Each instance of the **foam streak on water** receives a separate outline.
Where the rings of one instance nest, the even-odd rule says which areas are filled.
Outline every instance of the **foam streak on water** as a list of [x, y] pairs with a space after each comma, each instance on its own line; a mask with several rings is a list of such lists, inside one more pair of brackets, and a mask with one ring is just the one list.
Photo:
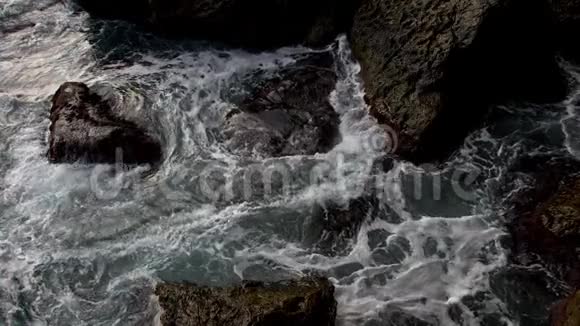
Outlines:
[[[578, 101], [580, 97], [580, 90], [576, 89], [565, 103], [566, 109], [568, 114], [562, 119], [563, 130], [566, 135], [566, 141], [565, 143], [567, 148], [570, 153], [580, 159], [580, 108]], [[568, 64], [567, 70], [573, 79], [578, 83], [580, 80], [580, 72], [577, 67], [572, 66]]]

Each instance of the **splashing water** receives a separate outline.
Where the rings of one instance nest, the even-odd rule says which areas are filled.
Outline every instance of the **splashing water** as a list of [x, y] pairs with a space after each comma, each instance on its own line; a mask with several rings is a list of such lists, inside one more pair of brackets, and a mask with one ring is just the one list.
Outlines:
[[[386, 154], [383, 145], [393, 141], [367, 112], [358, 75], [360, 68], [353, 60], [345, 37], [338, 38], [337, 45], [319, 51], [333, 51], [339, 80], [329, 100], [341, 118], [342, 141], [330, 153], [270, 159], [240, 157], [227, 151], [219, 141], [219, 129], [236, 99], [247, 94], [254, 70], [273, 72], [316, 50], [298, 47], [262, 53], [217, 48], [202, 42], [168, 41], [143, 33], [126, 23], [97, 21], [59, 1], [14, 0], [0, 3], [0, 299], [0, 325], [140, 325], [154, 323], [160, 311], [152, 292], [157, 281], [188, 281], [212, 285], [232, 284], [243, 278], [272, 280], [296, 276], [315, 271], [329, 276], [335, 284], [340, 325], [424, 325], [453, 325], [518, 324], [521, 312], [510, 310], [490, 286], [490, 276], [507, 265], [506, 250], [501, 244], [505, 222], [493, 190], [501, 180], [509, 163], [526, 150], [526, 123], [532, 123], [550, 151], [550, 142], [566, 146], [578, 156], [577, 110], [571, 100], [566, 110], [551, 111], [532, 117], [527, 110], [515, 114], [505, 107], [507, 128], [486, 129], [474, 132], [458, 154], [443, 166], [421, 167], [395, 160], [389, 173], [372, 170], [373, 161]], [[122, 114], [149, 128], [163, 142], [164, 162], [155, 170], [143, 167], [115, 172], [112, 166], [50, 165], [46, 160], [49, 98], [62, 82], [75, 80], [87, 82], [106, 96], [113, 96]], [[345, 203], [362, 195], [361, 188], [370, 179], [382, 180], [388, 206], [366, 218], [343, 252], [330, 254], [308, 245], [307, 236], [316, 223], [311, 221], [313, 204], [332, 201]], [[251, 171], [282, 168], [288, 173], [287, 190], [265, 196], [259, 192], [248, 196], [237, 192], [235, 177]], [[222, 177], [210, 182], [230, 184], [232, 196], [208, 198], [199, 185], [208, 166]], [[316, 185], [306, 182], [313, 167], [323, 164], [333, 170], [342, 169], [342, 176], [326, 175]]]

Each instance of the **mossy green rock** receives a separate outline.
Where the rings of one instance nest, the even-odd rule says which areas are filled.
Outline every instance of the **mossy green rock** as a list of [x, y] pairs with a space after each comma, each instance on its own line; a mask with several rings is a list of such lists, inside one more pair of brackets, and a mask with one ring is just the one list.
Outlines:
[[293, 280], [274, 283], [246, 282], [239, 286], [220, 288], [207, 287], [185, 284], [158, 284], [155, 292], [159, 297], [159, 302], [163, 310], [161, 321], [163, 325], [208, 326], [234, 325], [239, 326], [266, 326], [270, 325], [281, 326], [301, 325], [308, 326], [334, 326], [336, 315], [336, 302], [334, 298], [334, 288], [328, 279], [315, 277], [308, 277], [298, 280]]

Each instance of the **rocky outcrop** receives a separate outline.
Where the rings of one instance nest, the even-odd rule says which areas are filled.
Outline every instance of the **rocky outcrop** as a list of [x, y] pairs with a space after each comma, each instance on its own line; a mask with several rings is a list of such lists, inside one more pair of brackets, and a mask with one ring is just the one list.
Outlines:
[[110, 105], [97, 94], [91, 91], [87, 85], [74, 82], [69, 82], [62, 85], [53, 97], [50, 115], [51, 124], [50, 129], [48, 158], [51, 163], [72, 163], [76, 162], [91, 163], [118, 163], [131, 164], [154, 163], [161, 159], [161, 149], [159, 143], [135, 124], [115, 115]]
[[294, 325], [317, 326], [330, 326], [334, 325], [336, 314], [336, 302], [334, 298], [334, 287], [327, 279], [315, 277], [307, 277], [299, 280], [275, 283], [245, 282], [240, 286], [225, 288], [214, 288], [183, 284], [158, 284], [155, 292], [159, 297], [159, 302], [163, 310], [161, 318], [162, 325], [201, 326], [220, 326], [225, 325], [248, 326], [289, 326]]
[[[344, 203], [329, 201], [321, 203], [317, 203], [313, 205], [310, 216], [305, 221], [302, 242], [305, 247], [328, 256], [334, 256], [347, 255], [352, 250], [352, 246], [357, 242], [358, 235], [362, 226], [367, 223], [371, 223], [378, 219], [384, 220], [390, 223], [397, 224], [402, 222], [401, 217], [379, 198], [374, 195], [368, 194], [364, 194], [359, 197], [348, 200]], [[373, 252], [373, 258], [378, 255], [389, 256], [393, 261], [397, 259], [392, 252], [386, 253], [385, 248], [379, 249], [379, 245], [370, 245], [372, 251], [377, 249], [377, 253]]]
[[[509, 199], [515, 202], [510, 230], [513, 237], [515, 254], [520, 263], [526, 264], [541, 263], [546, 265], [551, 272], [574, 287], [580, 287], [580, 258], [577, 252], [580, 248], [580, 200], [578, 194], [580, 190], [580, 163], [572, 158], [548, 158], [539, 156], [522, 159], [515, 170], [528, 174], [532, 177], [533, 187], [524, 191]], [[540, 257], [540, 261], [536, 261], [536, 257]]]
[[580, 325], [580, 290], [558, 305], [554, 310], [552, 315], [552, 319], [551, 326], [576, 326]]
[[[512, 259], [518, 266], [543, 266], [540, 276], [534, 276], [529, 284], [537, 284], [532, 296], [528, 290], [521, 293], [511, 292], [512, 304], [533, 308], [535, 303], [527, 304], [526, 300], [530, 301], [545, 300], [546, 294], [554, 293], [556, 297], [550, 296], [550, 301], [535, 305], [549, 308], [554, 301], [561, 299], [566, 287], [580, 290], [580, 206], [580, 161], [566, 155], [559, 156], [534, 154], [521, 158], [512, 167], [513, 171], [508, 171], [506, 183], [520, 183], [520, 190], [505, 197], [505, 202], [514, 205], [507, 215], [512, 239]], [[580, 308], [577, 294], [552, 306], [551, 326], [565, 326], [578, 325], [578, 312]], [[542, 310], [537, 310], [524, 317], [529, 319], [535, 315], [540, 320]], [[524, 275], [529, 275], [530, 271], [526, 269]], [[545, 270], [549, 271], [550, 277], [546, 275]], [[541, 280], [542, 275], [549, 280]], [[556, 284], [551, 278], [557, 279]]]
[[261, 48], [304, 43], [311, 45], [324, 45], [341, 32], [345, 32], [348, 28], [357, 0], [334, 1], [330, 0], [295, 0], [291, 1], [281, 0], [261, 0], [253, 1], [231, 0], [203, 0], [199, 1], [179, 0], [134, 0], [122, 1], [104, 0], [100, 1], [84, 0], [76, 0], [86, 10], [98, 16], [129, 19], [144, 24], [158, 31], [172, 35], [184, 35], [223, 41], [236, 45]]
[[223, 132], [227, 146], [233, 151], [249, 155], [254, 154], [270, 157], [323, 153], [329, 151], [337, 142], [339, 135], [339, 117], [329, 102], [330, 92], [334, 90], [337, 78], [333, 67], [333, 59], [331, 54], [327, 52], [313, 55], [281, 70], [276, 76], [265, 80], [255, 87], [255, 91], [227, 116]]
[[360, 62], [368, 101], [374, 116], [397, 131], [399, 135], [398, 154], [413, 161], [422, 162], [444, 157], [456, 146], [473, 127], [482, 122], [490, 104], [512, 100], [551, 101], [565, 96], [567, 84], [561, 75], [554, 55], [553, 28], [548, 4], [541, 0], [501, 0], [495, 1], [435, 0], [363, 0], [355, 16], [350, 36], [354, 53]]

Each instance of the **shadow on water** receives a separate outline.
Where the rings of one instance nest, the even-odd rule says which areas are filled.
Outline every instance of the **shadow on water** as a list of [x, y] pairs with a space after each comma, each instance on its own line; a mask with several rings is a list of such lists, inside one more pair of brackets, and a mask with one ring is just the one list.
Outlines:
[[[93, 49], [95, 58], [101, 65], [120, 64], [129, 65], [133, 64], [140, 59], [144, 52], [160, 58], [170, 59], [178, 54], [176, 53], [191, 51], [201, 51], [209, 49], [219, 50], [221, 45], [201, 40], [183, 40], [164, 38], [154, 34], [141, 27], [129, 22], [104, 20], [93, 18], [88, 18], [87, 23], [88, 27], [87, 32], [87, 39]], [[226, 49], [224, 45], [221, 49]]]

